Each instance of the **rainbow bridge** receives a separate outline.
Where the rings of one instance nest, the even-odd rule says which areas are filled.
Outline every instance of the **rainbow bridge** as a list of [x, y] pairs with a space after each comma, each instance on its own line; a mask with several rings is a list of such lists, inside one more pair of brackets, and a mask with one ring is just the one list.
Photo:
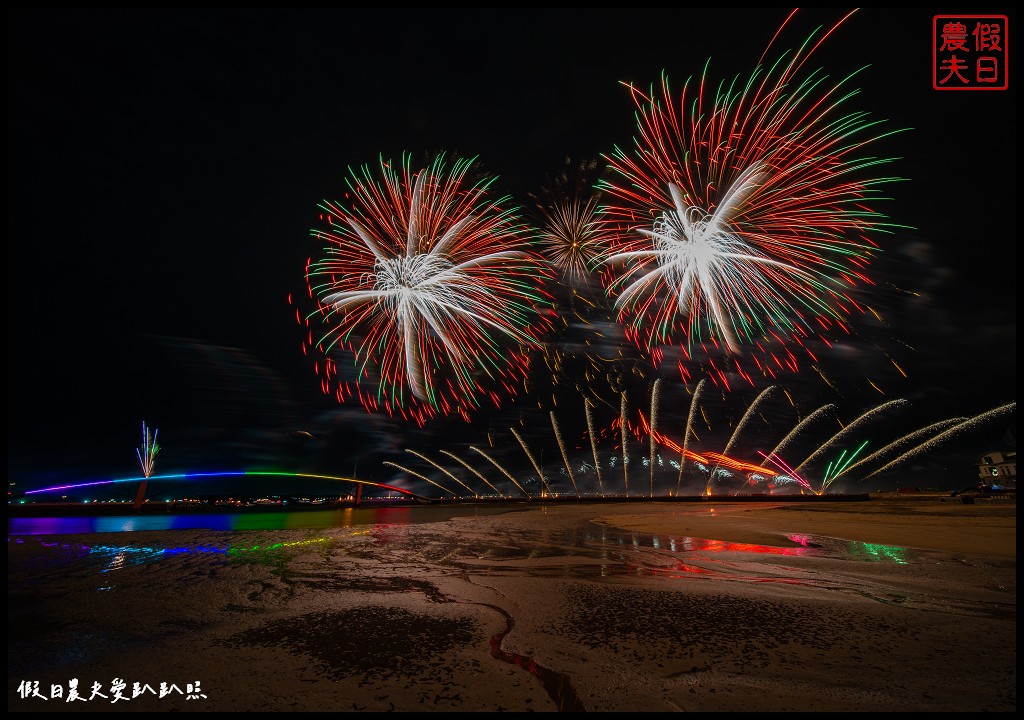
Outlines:
[[350, 483], [360, 486], [370, 486], [396, 492], [421, 502], [433, 502], [430, 498], [416, 494], [409, 490], [387, 484], [338, 476], [280, 471], [224, 471], [220, 472], [201, 472], [143, 476], [120, 479], [114, 479], [53, 486], [24, 492], [22, 496], [40, 495], [62, 491], [124, 483], [142, 483], [165, 480], [188, 480], [192, 479], [241, 476], [288, 477], [326, 480]]

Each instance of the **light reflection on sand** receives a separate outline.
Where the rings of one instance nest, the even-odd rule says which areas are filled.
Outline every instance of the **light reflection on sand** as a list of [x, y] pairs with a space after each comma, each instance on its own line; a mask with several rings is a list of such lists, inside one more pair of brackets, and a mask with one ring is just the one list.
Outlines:
[[[772, 542], [736, 542], [681, 533], [641, 532], [594, 521], [595, 509], [562, 506], [421, 522], [359, 523], [326, 527], [292, 527], [230, 530], [203, 528], [55, 534], [9, 534], [9, 677], [59, 683], [72, 676], [109, 683], [113, 672], [144, 682], [201, 680], [212, 700], [202, 708], [134, 705], [133, 710], [206, 709], [219, 711], [300, 710], [554, 710], [571, 706], [591, 711], [724, 710], [1008, 710], [1015, 706], [1015, 561], [851, 541], [810, 532], [761, 533]], [[950, 624], [971, 637], [971, 643], [948, 643]], [[694, 525], [685, 514], [672, 519], [673, 528]]]

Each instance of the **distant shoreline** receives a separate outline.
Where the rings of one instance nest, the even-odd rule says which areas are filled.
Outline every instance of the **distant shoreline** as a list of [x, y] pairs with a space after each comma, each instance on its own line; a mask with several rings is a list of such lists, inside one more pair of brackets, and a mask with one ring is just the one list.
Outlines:
[[877, 497], [867, 493], [860, 494], [792, 495], [772, 495], [762, 494], [719, 496], [632, 497], [618, 496], [590, 497], [579, 498], [569, 495], [541, 498], [482, 498], [466, 500], [433, 500], [429, 501], [364, 499], [357, 504], [353, 501], [315, 503], [292, 501], [273, 503], [146, 502], [136, 510], [131, 503], [9, 503], [8, 516], [35, 517], [74, 515], [124, 515], [147, 514], [224, 513], [293, 512], [380, 508], [455, 507], [478, 506], [520, 508], [542, 505], [572, 505], [634, 503], [702, 503], [707, 504], [745, 502], [797, 503], [864, 502]]

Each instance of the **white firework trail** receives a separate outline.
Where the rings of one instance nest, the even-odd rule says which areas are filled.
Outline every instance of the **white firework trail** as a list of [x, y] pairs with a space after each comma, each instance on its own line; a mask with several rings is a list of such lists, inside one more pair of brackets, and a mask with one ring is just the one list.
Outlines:
[[470, 445], [470, 449], [473, 450], [481, 455], [495, 466], [499, 470], [528, 498], [530, 498], [529, 494], [509, 472], [488, 454], [479, 448]]
[[1012, 402], [980, 414], [957, 424], [924, 443], [901, 455], [886, 465], [880, 468], [864, 478], [865, 480], [887, 470], [919, 453], [932, 448], [941, 442], [963, 431], [977, 427], [983, 422], [1010, 412], [1015, 411], [1016, 403]]
[[967, 419], [966, 417], [956, 417], [931, 424], [906, 435], [892, 442], [870, 455], [845, 468], [832, 479], [834, 480], [857, 467], [874, 460], [888, 453], [892, 452], [933, 432], [939, 432], [956, 423], [960, 423]]
[[658, 378], [655, 382], [652, 392], [650, 414], [651, 414], [649, 439], [650, 443], [650, 496], [653, 497], [653, 487], [655, 460], [657, 442], [655, 437], [656, 425], [658, 418], [660, 394], [662, 379]]
[[532, 453], [524, 440], [515, 429], [510, 427], [509, 429], [518, 441], [532, 464], [546, 490], [547, 494], [551, 494], [551, 489], [541, 469]]
[[701, 379], [696, 388], [691, 399], [691, 403], [688, 415], [683, 441], [683, 451], [681, 454], [679, 466], [679, 473], [677, 483], [677, 496], [680, 489], [685, 463], [685, 455], [688, 448], [692, 425], [696, 410], [698, 406], [698, 401], [706, 383], [706, 379]]
[[[750, 405], [737, 425], [723, 451], [721, 455], [728, 455], [734, 443], [750, 420], [759, 404], [778, 388], [778, 386], [772, 385], [764, 389], [755, 399]], [[708, 481], [705, 490], [705, 494], [710, 494], [710, 486], [716, 474], [714, 467], [708, 477]], [[716, 462], [715, 469], [718, 466]]]
[[823, 417], [827, 412], [834, 411], [837, 407], [833, 404], [826, 404], [813, 412], [797, 424], [778, 444], [766, 457], [770, 459], [777, 456], [785, 450], [788, 445], [805, 427]]
[[146, 425], [143, 421], [142, 426], [143, 445], [136, 451], [144, 477], [149, 478], [153, 472], [155, 461], [155, 457], [160, 448], [157, 442], [157, 438], [158, 430], [154, 430], [151, 435]]
[[466, 489], [472, 496], [476, 497], [479, 495], [475, 491], [442, 466], [430, 459], [420, 453], [410, 449], [405, 450], [411, 454], [412, 454], [430, 464], [448, 476], [453, 480]]
[[476, 476], [496, 493], [499, 497], [508, 497], [485, 478], [482, 474], [465, 461], [454, 454], [446, 450], [441, 450], [440, 452], [448, 456], [460, 464]]
[[600, 492], [603, 497], [603, 486], [597, 449], [594, 427], [594, 423], [592, 409], [592, 405], [589, 399], [585, 399], [584, 404], [589, 436], [593, 454], [595, 470], [597, 475]]
[[799, 473], [804, 467], [812, 462], [820, 455], [829, 449], [835, 443], [858, 427], [866, 422], [876, 415], [890, 409], [907, 405], [908, 401], [904, 399], [897, 399], [882, 404], [864, 413], [823, 444], [810, 456], [794, 469], [793, 473]]
[[417, 472], [398, 464], [390, 461], [384, 461], [382, 464], [393, 467], [416, 477], [438, 488], [456, 498], [457, 494], [434, 481]]
[[622, 444], [623, 472], [626, 497], [628, 497], [629, 493], [628, 476], [628, 456], [627, 433], [627, 419], [628, 401], [626, 391], [621, 392], [620, 409], [621, 436]]
[[551, 424], [561, 451], [564, 463], [575, 492], [579, 497], [579, 493], [573, 472], [569, 462], [566, 449], [554, 412], [552, 410], [550, 413]]
[[761, 392], [751, 404], [738, 424], [736, 428], [722, 453], [724, 455], [728, 455], [734, 443], [750, 420], [759, 404], [772, 394], [779, 387], [775, 385], [771, 385]]

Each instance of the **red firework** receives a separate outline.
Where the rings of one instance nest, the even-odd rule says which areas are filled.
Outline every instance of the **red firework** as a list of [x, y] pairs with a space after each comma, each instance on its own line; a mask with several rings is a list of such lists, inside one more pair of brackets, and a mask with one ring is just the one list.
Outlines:
[[500, 403], [503, 396], [514, 394], [525, 371], [527, 355], [548, 325], [543, 309], [551, 303], [543, 289], [551, 272], [534, 250], [535, 238], [505, 197], [493, 201], [488, 194], [494, 179], [475, 173], [473, 160], [457, 160], [449, 166], [441, 155], [425, 168], [413, 170], [408, 156], [396, 167], [382, 160], [378, 169], [366, 166], [350, 175], [346, 203], [323, 201], [320, 227], [311, 230], [311, 235], [326, 244], [319, 259], [309, 261], [306, 274], [309, 294], [316, 309], [298, 320], [310, 328], [303, 349], [317, 354], [316, 367], [325, 393], [333, 393], [341, 403], [355, 396], [369, 411], [381, 410], [423, 423], [427, 418], [457, 413], [466, 418], [484, 402]]

